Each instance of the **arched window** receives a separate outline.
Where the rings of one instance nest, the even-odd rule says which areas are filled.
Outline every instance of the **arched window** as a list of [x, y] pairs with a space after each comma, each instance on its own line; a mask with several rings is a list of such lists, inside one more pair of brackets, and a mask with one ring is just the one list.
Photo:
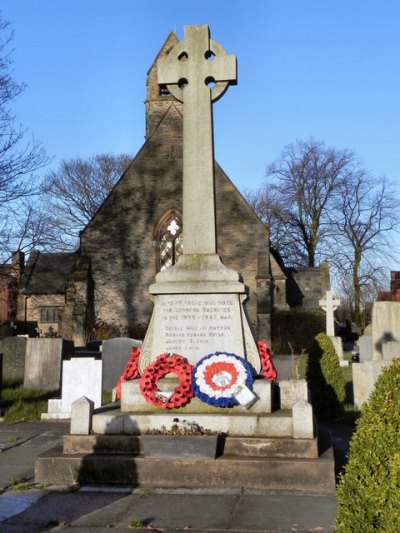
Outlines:
[[182, 217], [174, 210], [170, 210], [160, 221], [155, 232], [157, 251], [157, 271], [163, 270], [175, 264], [178, 258], [183, 252]]

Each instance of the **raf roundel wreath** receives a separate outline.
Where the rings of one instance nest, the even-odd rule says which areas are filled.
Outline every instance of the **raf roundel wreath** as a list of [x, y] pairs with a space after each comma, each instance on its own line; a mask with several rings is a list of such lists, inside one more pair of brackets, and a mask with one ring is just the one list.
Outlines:
[[254, 381], [253, 370], [249, 363], [243, 358], [233, 354], [222, 352], [216, 352], [201, 359], [193, 370], [193, 389], [196, 396], [209, 405], [220, 407], [232, 407], [238, 404], [235, 396], [240, 389], [245, 386], [250, 389]]
[[[140, 387], [143, 395], [146, 401], [164, 409], [178, 408], [186, 404], [194, 395], [192, 388], [192, 374], [193, 366], [189, 364], [185, 358], [179, 355], [174, 355], [160, 354], [155, 361], [146, 368], [140, 380]], [[179, 378], [179, 384], [175, 389], [169, 400], [161, 395], [157, 385], [158, 380], [170, 373], [175, 373]]]

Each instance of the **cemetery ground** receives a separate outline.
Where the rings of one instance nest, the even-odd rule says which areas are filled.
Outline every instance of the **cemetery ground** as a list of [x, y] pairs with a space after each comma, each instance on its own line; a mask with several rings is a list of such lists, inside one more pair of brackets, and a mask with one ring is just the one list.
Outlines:
[[[59, 391], [26, 391], [19, 382], [5, 383], [1, 406], [12, 414], [12, 423], [1, 422], [0, 457], [0, 511], [1, 530], [7, 532], [25, 531], [29, 533], [65, 529], [76, 531], [104, 531], [112, 527], [122, 530], [153, 531], [248, 531], [332, 531], [336, 509], [336, 499], [334, 494], [328, 495], [269, 491], [265, 492], [235, 490], [201, 490], [135, 489], [131, 487], [48, 487], [34, 485], [34, 460], [36, 456], [60, 443], [64, 434], [69, 432], [69, 422], [15, 422], [30, 417], [35, 418], [50, 397], [57, 397]], [[322, 439], [331, 438], [335, 448], [336, 470], [340, 471], [345, 460], [356, 414], [350, 404], [344, 417], [334, 423], [323, 423], [319, 425]], [[305, 376], [306, 356], [294, 358], [287, 356], [284, 371], [300, 378]], [[351, 367], [341, 367], [351, 390]]]

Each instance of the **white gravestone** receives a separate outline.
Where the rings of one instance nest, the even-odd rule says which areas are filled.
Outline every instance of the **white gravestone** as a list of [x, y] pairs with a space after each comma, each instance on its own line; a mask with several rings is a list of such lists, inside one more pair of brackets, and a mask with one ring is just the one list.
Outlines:
[[343, 358], [343, 351], [341, 338], [335, 336], [334, 317], [334, 312], [340, 305], [340, 301], [335, 297], [331, 291], [326, 291], [325, 297], [318, 301], [321, 308], [325, 311], [326, 315], [326, 333], [331, 339], [333, 343], [337, 353], [340, 360], [344, 363]]
[[94, 408], [101, 408], [102, 398], [102, 360], [89, 357], [73, 357], [69, 360], [63, 361], [61, 399], [52, 399], [48, 401], [48, 413], [42, 413], [41, 417], [43, 420], [60, 419], [67, 419], [71, 417], [72, 403], [83, 395], [94, 403]]
[[236, 56], [227, 54], [223, 48], [210, 38], [208, 25], [186, 26], [184, 40], [176, 45], [166, 57], [158, 62], [158, 83], [166, 85], [173, 96], [183, 102], [183, 253], [179, 258], [177, 264], [157, 274], [155, 283], [149, 288], [155, 307], [143, 345], [139, 366], [141, 373], [160, 353], [175, 352], [187, 358], [194, 365], [204, 356], [215, 351], [227, 351], [246, 358], [259, 372], [260, 368], [259, 354], [244, 311], [243, 302], [247, 298], [245, 286], [239, 280], [239, 274], [223, 265], [216, 251], [215, 200], [214, 195], [214, 161], [212, 115], [212, 102], [222, 96], [230, 84], [236, 83]]

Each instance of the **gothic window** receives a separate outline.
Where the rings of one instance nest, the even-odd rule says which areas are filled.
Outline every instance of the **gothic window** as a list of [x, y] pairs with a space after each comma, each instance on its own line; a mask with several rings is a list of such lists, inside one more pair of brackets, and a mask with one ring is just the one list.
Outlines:
[[183, 244], [182, 223], [180, 215], [174, 211], [173, 211], [164, 216], [159, 225], [156, 233], [157, 253], [157, 270], [160, 271], [170, 267], [175, 264], [178, 258], [183, 253]]

